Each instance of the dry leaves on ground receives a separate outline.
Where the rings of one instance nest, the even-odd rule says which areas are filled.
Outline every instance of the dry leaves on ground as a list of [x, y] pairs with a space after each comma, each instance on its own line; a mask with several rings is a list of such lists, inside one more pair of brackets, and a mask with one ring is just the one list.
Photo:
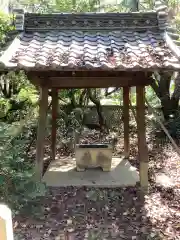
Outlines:
[[[37, 201], [37, 207], [39, 203], [43, 207], [43, 211], [41, 215], [37, 217], [34, 211], [34, 215], [18, 216], [14, 219], [14, 226], [16, 235], [21, 235], [20, 239], [27, 240], [41, 240], [46, 239], [61, 240], [109, 240], [113, 239], [146, 240], [180, 240], [180, 158], [169, 144], [152, 140], [152, 136], [147, 136], [150, 157], [149, 166], [150, 192], [143, 203], [140, 199], [140, 191], [138, 186], [125, 188], [108, 189], [86, 188], [75, 188], [71, 187], [65, 188], [49, 188], [46, 197]], [[130, 161], [133, 166], [139, 167], [139, 163], [137, 159], [137, 140], [134, 133], [131, 134], [131, 152]], [[165, 184], [165, 187], [157, 181], [157, 174], [164, 174], [167, 183], [170, 179], [171, 185]], [[122, 153], [123, 147], [123, 140], [120, 135], [116, 150], [116, 154]]]

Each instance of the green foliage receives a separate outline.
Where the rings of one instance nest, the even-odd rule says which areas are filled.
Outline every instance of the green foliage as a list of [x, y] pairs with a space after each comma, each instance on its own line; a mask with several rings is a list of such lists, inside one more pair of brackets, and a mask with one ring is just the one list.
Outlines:
[[34, 115], [34, 110], [26, 121], [16, 123], [9, 125], [6, 123], [0, 123], [0, 156], [1, 160], [0, 165], [0, 201], [10, 205], [14, 211], [21, 211], [26, 205], [30, 200], [31, 202], [38, 197], [44, 195], [46, 190], [44, 185], [39, 183], [35, 182], [33, 178], [34, 170], [33, 162], [28, 158], [26, 151], [28, 144], [31, 140], [31, 129], [34, 124], [36, 119], [32, 120], [32, 116]]
[[31, 0], [27, 1], [25, 0], [21, 0], [16, 2], [12, 5], [17, 6], [24, 6], [28, 11], [35, 12], [47, 13], [56, 12], [84, 12], [95, 11], [96, 9], [96, 5], [97, 5], [99, 1], [97, 0], [89, 0], [91, 1], [83, 0], [54, 0], [50, 1], [46, 0]]
[[56, 11], [67, 12], [91, 12], [96, 11], [96, 7], [98, 3], [98, 0], [93, 0], [89, 1], [85, 0], [77, 0], [79, 1], [73, 0], [75, 1], [69, 0], [56, 0], [55, 3], [55, 9]]
[[18, 0], [20, 1], [16, 1], [13, 5], [17, 7], [21, 6], [25, 7], [28, 11], [35, 12], [42, 12], [46, 13], [57, 12], [95, 12], [104, 9], [104, 11], [109, 11], [113, 12], [118, 11], [129, 11], [131, 10], [136, 11], [137, 7], [137, 0], [122, 0], [117, 4], [113, 4], [110, 2], [105, 2], [98, 0], [56, 0], [52, 1], [44, 0]]
[[156, 108], [156, 107], [160, 107], [161, 105], [159, 98], [157, 96], [152, 88], [153, 87], [148, 86], [150, 87], [146, 87], [146, 97], [149, 103], [150, 101], [151, 103], [151, 105]]
[[177, 16], [176, 14], [174, 21], [175, 22], [178, 33], [180, 33], [180, 12], [177, 12]]
[[[22, 71], [18, 73], [12, 72], [7, 73], [9, 74], [1, 75], [0, 78], [0, 119], [4, 121], [7, 121], [11, 122], [19, 120], [20, 118], [19, 109], [21, 112], [21, 117], [24, 113], [24, 116], [30, 107], [35, 103], [37, 94], [34, 86], [30, 84], [25, 74]], [[10, 16], [6, 15], [7, 14], [0, 13], [0, 49], [4, 46], [6, 41], [7, 41], [8, 34], [13, 28], [10, 24]]]
[[11, 122], [19, 120], [23, 115], [25, 115], [29, 108], [37, 102], [37, 92], [35, 88], [28, 80], [25, 74], [22, 71], [18, 73], [10, 72], [8, 74], [4, 75], [1, 76], [0, 89], [1, 89], [0, 94], [0, 116], [1, 120]]
[[0, 51], [2, 46], [3, 47], [5, 43], [7, 35], [7, 33], [13, 29], [13, 28], [10, 24], [10, 16], [7, 15], [1, 12], [0, 13]]

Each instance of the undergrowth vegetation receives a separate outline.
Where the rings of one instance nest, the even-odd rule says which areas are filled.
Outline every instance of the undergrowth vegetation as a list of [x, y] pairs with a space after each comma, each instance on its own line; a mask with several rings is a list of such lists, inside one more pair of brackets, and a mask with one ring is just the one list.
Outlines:
[[[39, 195], [43, 195], [45, 191], [45, 187], [43, 184], [36, 182], [33, 177], [34, 171], [34, 164], [33, 160], [29, 157], [27, 153], [27, 149], [32, 137], [32, 130], [37, 123], [36, 115], [37, 117], [37, 109], [32, 108], [28, 114], [20, 121], [9, 124], [6, 122], [0, 122], [0, 160], [1, 158], [0, 167], [0, 201], [8, 204], [11, 206], [15, 213], [21, 212], [25, 210], [28, 203], [28, 209], [33, 206], [33, 202]], [[29, 205], [29, 201], [31, 204]]]

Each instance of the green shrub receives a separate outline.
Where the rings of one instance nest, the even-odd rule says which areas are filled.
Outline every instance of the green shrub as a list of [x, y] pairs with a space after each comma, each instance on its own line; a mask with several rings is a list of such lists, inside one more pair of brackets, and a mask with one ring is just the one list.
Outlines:
[[32, 161], [27, 157], [26, 151], [28, 144], [31, 140], [30, 136], [31, 134], [31, 128], [36, 120], [31, 120], [33, 116], [29, 116], [28, 121], [25, 120], [11, 124], [3, 123], [1, 121], [0, 128], [0, 184], [0, 201], [4, 202], [10, 206], [15, 212], [24, 210], [27, 205], [30, 201], [32, 206], [33, 206], [32, 202], [36, 202], [36, 198], [45, 194], [45, 186], [42, 184], [35, 181], [33, 177], [34, 171], [34, 165]]

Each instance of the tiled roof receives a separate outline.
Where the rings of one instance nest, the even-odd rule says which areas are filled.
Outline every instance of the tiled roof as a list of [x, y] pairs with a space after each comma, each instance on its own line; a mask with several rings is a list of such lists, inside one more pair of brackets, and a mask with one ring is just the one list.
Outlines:
[[133, 70], [180, 69], [180, 62], [177, 54], [175, 54], [176, 47], [169, 37], [167, 38], [165, 30], [166, 26], [165, 13], [148, 12], [148, 13], [94, 13], [88, 14], [53, 14], [49, 15], [29, 14], [25, 14], [21, 33], [13, 42], [0, 59], [0, 64], [8, 68], [13, 68], [35, 70], [62, 70], [98, 69]]

